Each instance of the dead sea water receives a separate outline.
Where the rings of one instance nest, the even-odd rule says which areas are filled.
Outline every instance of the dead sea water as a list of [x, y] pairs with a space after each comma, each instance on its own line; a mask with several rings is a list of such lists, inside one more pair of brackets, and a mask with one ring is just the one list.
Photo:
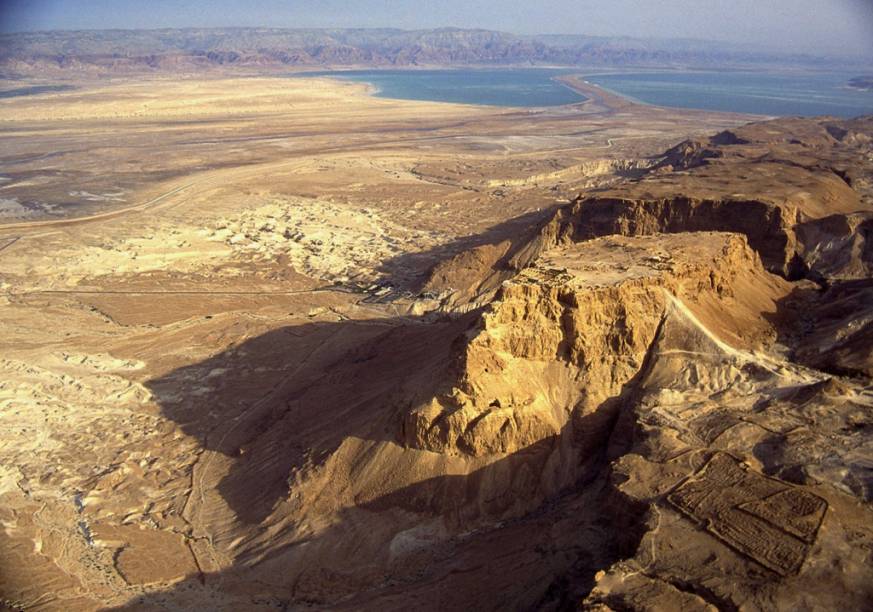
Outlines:
[[584, 75], [589, 82], [638, 101], [662, 106], [780, 116], [808, 116], [829, 115], [849, 117], [873, 113], [873, 92], [848, 88], [852, 74], [836, 72], [687, 72], [675, 71], [592, 74], [582, 69], [547, 69], [507, 68], [509, 69], [371, 70], [308, 73], [300, 76], [329, 76], [373, 84], [379, 97], [514, 107], [547, 107], [583, 102], [585, 97], [554, 80], [556, 76], [571, 74]]

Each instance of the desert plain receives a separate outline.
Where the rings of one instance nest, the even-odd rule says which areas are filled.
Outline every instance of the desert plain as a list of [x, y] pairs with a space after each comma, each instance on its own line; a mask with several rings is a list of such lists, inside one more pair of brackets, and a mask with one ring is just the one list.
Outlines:
[[490, 609], [863, 609], [873, 599], [873, 357], [872, 120], [781, 119], [659, 108], [629, 102], [570, 78], [590, 100], [574, 106], [517, 109], [376, 98], [367, 86], [323, 77], [165, 77], [75, 80], [70, 89], [0, 99], [0, 596], [7, 608], [31, 610]]

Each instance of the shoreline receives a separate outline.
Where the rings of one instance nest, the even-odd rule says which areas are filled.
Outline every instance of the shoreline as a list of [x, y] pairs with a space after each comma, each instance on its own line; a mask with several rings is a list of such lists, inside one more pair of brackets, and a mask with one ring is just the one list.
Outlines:
[[747, 118], [751, 121], [764, 121], [778, 118], [778, 115], [767, 115], [734, 111], [713, 110], [700, 108], [691, 108], [676, 106], [667, 106], [655, 104], [639, 100], [630, 96], [625, 96], [601, 86], [585, 81], [587, 75], [569, 75], [554, 78], [558, 81], [588, 97], [590, 101], [600, 105], [610, 112], [618, 112], [624, 110], [630, 110], [636, 107], [662, 111], [677, 111], [693, 113], [701, 113], [709, 115], [726, 115]]
[[[335, 71], [319, 71], [290, 74], [290, 78], [326, 78], [345, 83], [352, 83], [366, 86], [368, 95], [383, 99], [456, 105], [480, 108], [522, 110], [571, 108], [591, 101], [591, 98], [575, 88], [564, 83], [560, 80], [561, 76], [552, 77], [548, 79], [581, 96], [581, 100], [559, 104], [531, 105], [524, 105], [478, 102], [471, 102], [425, 98], [401, 97], [383, 94], [384, 89], [374, 82], [342, 75], [359, 71], [360, 70], [337, 70]], [[364, 72], [377, 72], [380, 70], [368, 70]], [[445, 69], [433, 69], [441, 72]], [[386, 72], [398, 69], [387, 69]], [[458, 68], [457, 72], [465, 72]], [[517, 67], [509, 70], [519, 70]]]
[[584, 75], [562, 75], [552, 79], [587, 98], [578, 105], [591, 104], [603, 106], [607, 111], [616, 112], [636, 106], [653, 106], [620, 95], [602, 87], [586, 82]]
[[385, 94], [382, 88], [372, 82], [342, 75], [355, 70], [338, 70], [329, 72], [298, 73], [289, 76], [292, 78], [325, 78], [344, 83], [352, 83], [364, 86], [368, 96], [382, 99], [457, 105], [477, 108], [510, 109], [525, 111], [538, 110], [584, 108], [598, 112], [613, 113], [635, 109], [648, 109], [658, 111], [674, 111], [725, 115], [747, 118], [751, 121], [772, 119], [778, 116], [742, 112], [660, 105], [647, 102], [616, 92], [585, 80], [592, 73], [558, 74], [548, 79], [585, 98], [576, 102], [547, 105], [532, 105], [493, 104], [417, 98], [397, 97]]

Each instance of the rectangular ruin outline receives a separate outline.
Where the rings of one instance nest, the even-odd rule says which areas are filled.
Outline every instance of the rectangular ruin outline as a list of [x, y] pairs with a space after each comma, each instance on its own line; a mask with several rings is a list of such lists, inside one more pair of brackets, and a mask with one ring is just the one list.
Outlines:
[[[750, 472], [742, 467], [744, 461], [724, 451], [716, 451], [698, 470], [680, 481], [666, 493], [665, 498], [676, 511], [690, 520], [704, 531], [740, 555], [753, 561], [761, 566], [782, 576], [797, 574], [804, 564], [813, 545], [829, 508], [827, 500], [803, 488], [766, 475], [753, 470]], [[757, 500], [750, 500], [729, 507], [764, 523], [800, 544], [803, 551], [802, 558], [795, 568], [780, 568], [746, 549], [738, 542], [734, 542], [727, 536], [719, 532], [712, 519], [696, 515], [676, 498], [680, 491], [690, 483], [705, 480], [706, 469], [719, 457], [723, 457], [733, 462], [736, 467], [758, 478], [780, 486], [779, 490]], [[782, 493], [795, 489], [802, 491], [816, 498], [823, 506], [819, 520], [812, 534], [811, 541], [807, 542], [770, 521], [743, 508], [741, 506], [754, 501], [764, 501]]]

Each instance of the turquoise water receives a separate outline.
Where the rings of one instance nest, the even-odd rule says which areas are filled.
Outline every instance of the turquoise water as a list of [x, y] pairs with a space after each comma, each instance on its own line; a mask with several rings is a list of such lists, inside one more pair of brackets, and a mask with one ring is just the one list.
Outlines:
[[[848, 81], [857, 74], [843, 73], [657, 72], [587, 75], [586, 80], [642, 102], [664, 106], [768, 115], [805, 116], [828, 115], [847, 117], [873, 113], [873, 92], [847, 88]], [[504, 106], [529, 107], [554, 106], [584, 102], [583, 96], [554, 81], [553, 77], [564, 74], [585, 74], [578, 69], [493, 69], [486, 70], [374, 70], [308, 73], [308, 75], [330, 76], [371, 83], [378, 88], [378, 96], [393, 98]]]
[[842, 73], [792, 73], [697, 72], [691, 73], [674, 72], [670, 73], [651, 73], [588, 75], [586, 81], [650, 104], [674, 107], [785, 116], [805, 116], [828, 115], [847, 117], [873, 113], [873, 92], [847, 88], [848, 81], [858, 74]]
[[300, 76], [329, 76], [370, 83], [378, 88], [378, 97], [501, 106], [524, 107], [556, 106], [579, 103], [585, 100], [584, 96], [551, 79], [555, 76], [574, 72], [566, 70], [532, 69], [505, 69], [501, 70], [375, 70], [309, 73]]

